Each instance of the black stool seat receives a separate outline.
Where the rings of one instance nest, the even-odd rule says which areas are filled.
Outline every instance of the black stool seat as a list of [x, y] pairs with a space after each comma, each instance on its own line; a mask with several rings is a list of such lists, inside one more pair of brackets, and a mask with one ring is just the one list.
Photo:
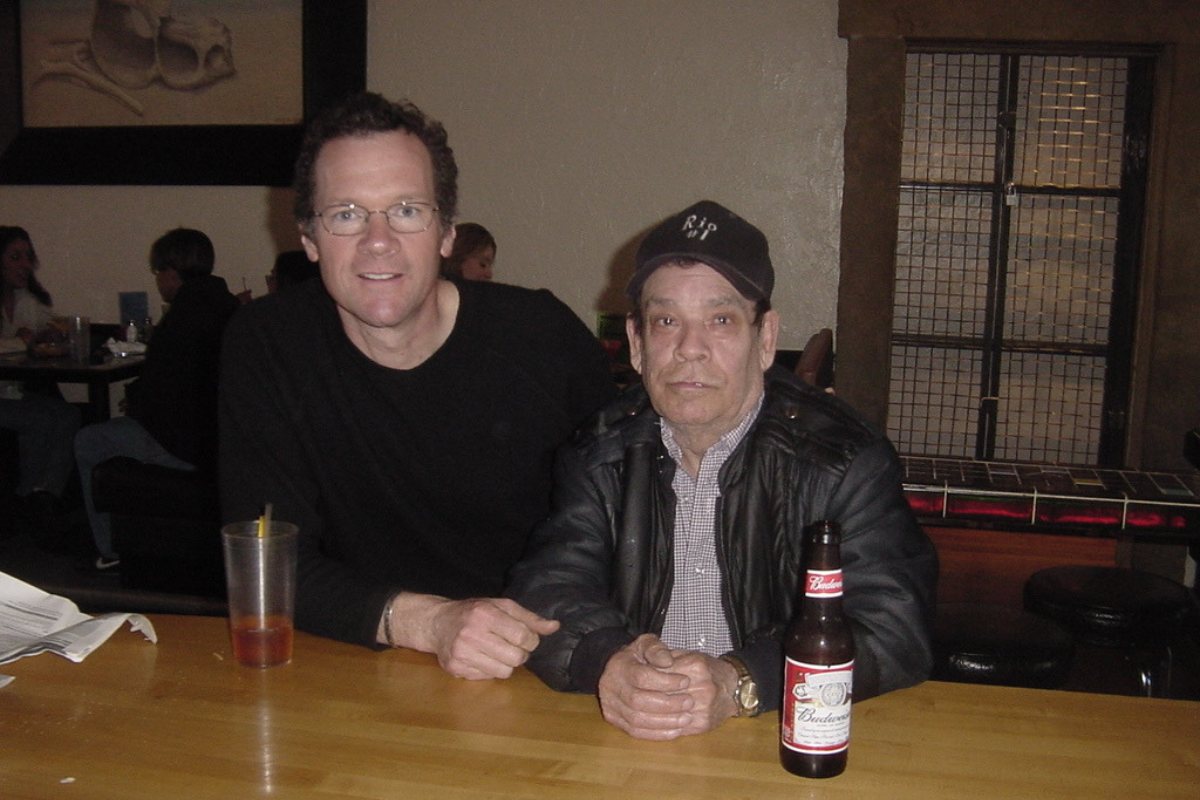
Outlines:
[[945, 681], [1053, 689], [1061, 687], [1069, 675], [1074, 647], [1070, 633], [1051, 620], [1008, 607], [979, 604], [957, 603], [939, 605], [933, 635], [934, 665], [932, 678]]
[[1167, 578], [1152, 573], [1124, 568], [1085, 566], [1060, 566], [1042, 570], [1029, 577], [1024, 589], [1025, 609], [1055, 619], [1072, 631], [1080, 642], [1105, 647], [1166, 647], [1182, 629], [1193, 608], [1193, 601], [1186, 587]]
[[1024, 602], [1027, 610], [1055, 619], [1071, 631], [1079, 644], [1124, 650], [1139, 675], [1142, 691], [1147, 696], [1163, 696], [1170, 692], [1173, 645], [1178, 641], [1195, 609], [1195, 602], [1185, 586], [1153, 573], [1123, 568], [1086, 566], [1058, 566], [1035, 572], [1024, 586]]

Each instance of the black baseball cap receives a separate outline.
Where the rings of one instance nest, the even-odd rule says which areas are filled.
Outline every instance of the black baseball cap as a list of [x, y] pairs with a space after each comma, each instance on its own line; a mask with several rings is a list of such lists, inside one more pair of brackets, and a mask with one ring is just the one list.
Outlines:
[[774, 276], [767, 239], [761, 231], [739, 216], [716, 202], [705, 199], [668, 218], [648, 234], [639, 245], [635, 258], [635, 271], [625, 291], [626, 295], [636, 302], [645, 281], [655, 269], [667, 262], [679, 260], [694, 260], [712, 267], [728, 280], [744, 296], [753, 301], [769, 299], [773, 290]]

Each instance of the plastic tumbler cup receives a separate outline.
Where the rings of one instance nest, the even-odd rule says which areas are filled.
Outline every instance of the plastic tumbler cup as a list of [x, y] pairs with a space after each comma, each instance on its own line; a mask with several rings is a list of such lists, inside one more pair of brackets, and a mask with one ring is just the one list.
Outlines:
[[255, 667], [267, 667], [285, 664], [291, 660], [293, 645], [293, 621], [298, 528], [289, 522], [271, 521], [261, 532], [258, 520], [227, 524], [222, 530], [228, 597], [230, 634], [234, 657], [240, 665]]
[[75, 363], [85, 363], [89, 360], [91, 347], [90, 326], [90, 318], [85, 316], [72, 316], [67, 318], [67, 332], [70, 357]]

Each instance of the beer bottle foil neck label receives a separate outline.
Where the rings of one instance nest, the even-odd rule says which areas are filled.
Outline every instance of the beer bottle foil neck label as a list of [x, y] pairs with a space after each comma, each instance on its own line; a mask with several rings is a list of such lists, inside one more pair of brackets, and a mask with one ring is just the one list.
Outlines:
[[781, 720], [781, 741], [784, 746], [799, 753], [817, 755], [837, 753], [848, 749], [851, 715], [853, 661], [835, 665], [814, 665], [787, 658], [785, 662], [785, 675], [783, 705]]
[[839, 570], [807, 570], [806, 575], [805, 596], [809, 598], [826, 598], [841, 597], [843, 593], [843, 571]]

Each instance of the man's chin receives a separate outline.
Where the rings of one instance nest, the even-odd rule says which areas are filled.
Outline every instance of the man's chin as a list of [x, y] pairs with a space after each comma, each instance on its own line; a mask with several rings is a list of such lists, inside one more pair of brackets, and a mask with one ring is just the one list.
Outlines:
[[713, 418], [715, 412], [712, 408], [707, 395], [697, 397], [697, 393], [670, 393], [658, 399], [651, 395], [651, 402], [660, 415], [676, 424], [683, 425], [705, 424]]

